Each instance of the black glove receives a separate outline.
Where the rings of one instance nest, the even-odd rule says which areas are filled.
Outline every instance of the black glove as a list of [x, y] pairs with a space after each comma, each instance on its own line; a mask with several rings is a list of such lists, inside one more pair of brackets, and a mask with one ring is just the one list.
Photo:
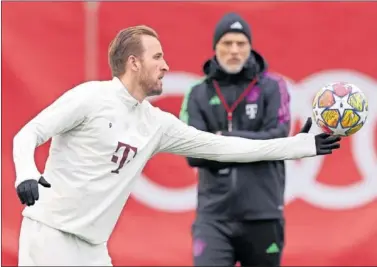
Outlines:
[[36, 202], [39, 198], [39, 196], [38, 183], [47, 188], [49, 188], [52, 186], [44, 179], [43, 175], [38, 181], [34, 179], [25, 180], [17, 186], [17, 193], [20, 200], [22, 204], [26, 204], [27, 206], [31, 206], [35, 204], [35, 200]]
[[[332, 154], [332, 150], [340, 148], [340, 146], [339, 142], [341, 139], [341, 137], [328, 134], [329, 133], [322, 133], [315, 136], [316, 153], [319, 155]], [[308, 133], [311, 127], [312, 123], [312, 119], [308, 118], [305, 124], [301, 130], [300, 133]]]

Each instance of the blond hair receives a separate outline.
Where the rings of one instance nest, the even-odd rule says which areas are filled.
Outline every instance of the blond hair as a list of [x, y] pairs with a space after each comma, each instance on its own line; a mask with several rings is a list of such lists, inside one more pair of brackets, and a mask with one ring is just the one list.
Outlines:
[[153, 37], [158, 38], [156, 31], [149, 27], [144, 25], [138, 25], [121, 30], [111, 42], [109, 46], [108, 54], [108, 58], [109, 64], [113, 77], [119, 77], [125, 73], [125, 66], [128, 59], [130, 55], [137, 56], [141, 56], [143, 52], [143, 47], [141, 41], [141, 36], [148, 35]]

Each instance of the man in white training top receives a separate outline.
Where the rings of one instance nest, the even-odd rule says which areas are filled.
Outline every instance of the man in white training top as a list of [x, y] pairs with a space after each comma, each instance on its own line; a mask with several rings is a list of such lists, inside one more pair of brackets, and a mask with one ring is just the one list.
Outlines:
[[[251, 140], [234, 137], [225, 137], [199, 131], [188, 126], [172, 115], [152, 106], [145, 97], [162, 94], [162, 79], [169, 68], [164, 59], [163, 51], [156, 32], [151, 28], [144, 26], [135, 26], [120, 31], [111, 44], [109, 50], [109, 63], [114, 79], [107, 81], [92, 81], [81, 84], [68, 91], [23, 127], [15, 137], [13, 150], [16, 173], [16, 189], [21, 202], [27, 205], [24, 210], [19, 243], [19, 266], [70, 266], [112, 266], [107, 247], [107, 242], [135, 183], [136, 179], [149, 159], [158, 152], [167, 152], [189, 157], [204, 158], [210, 160], [237, 162], [295, 159], [332, 153], [332, 149], [339, 148], [339, 138], [325, 134], [315, 135], [308, 133], [311, 123], [310, 118], [301, 133], [293, 137], [269, 140]], [[43, 175], [37, 169], [34, 159], [35, 148], [49, 140], [52, 137], [49, 155]]]

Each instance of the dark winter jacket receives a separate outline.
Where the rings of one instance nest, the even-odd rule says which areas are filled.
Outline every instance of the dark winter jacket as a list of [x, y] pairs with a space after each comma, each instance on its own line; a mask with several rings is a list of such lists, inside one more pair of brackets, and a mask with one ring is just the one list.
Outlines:
[[[215, 133], [220, 131], [225, 136], [236, 136], [251, 139], [266, 139], [279, 138], [288, 136], [290, 127], [289, 96], [284, 80], [278, 76], [267, 72], [267, 65], [261, 55], [253, 51], [242, 71], [237, 74], [226, 74], [219, 65], [215, 57], [206, 62], [203, 69], [206, 76], [203, 81], [191, 88], [187, 93], [182, 106], [180, 118], [191, 126], [204, 131]], [[243, 164], [235, 163], [225, 163], [201, 159], [187, 158], [190, 166], [199, 168], [198, 203], [197, 212], [199, 216], [219, 219], [248, 220], [281, 218], [283, 214], [285, 178], [285, 168], [284, 161], [267, 161]], [[232, 131], [228, 132], [227, 113], [221, 100], [215, 89], [213, 81], [217, 81], [222, 94], [229, 106], [233, 104], [255, 78], [256, 83], [234, 111], [232, 121]]]

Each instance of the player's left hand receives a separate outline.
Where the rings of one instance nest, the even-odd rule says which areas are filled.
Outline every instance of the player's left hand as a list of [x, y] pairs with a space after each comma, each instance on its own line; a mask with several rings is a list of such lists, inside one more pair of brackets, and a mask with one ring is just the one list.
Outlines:
[[31, 179], [24, 181], [17, 186], [17, 193], [20, 200], [22, 204], [26, 204], [27, 206], [31, 206], [35, 204], [35, 203], [39, 198], [39, 196], [38, 183], [47, 188], [49, 188], [52, 186], [44, 179], [43, 175], [38, 181], [34, 179]]
[[[332, 154], [332, 151], [340, 148], [340, 146], [339, 142], [341, 141], [341, 137], [328, 134], [329, 133], [321, 133], [316, 135], [315, 134], [316, 155], [321, 155]], [[309, 117], [304, 125], [301, 130], [300, 133], [309, 133], [310, 129], [312, 125], [312, 119]]]

